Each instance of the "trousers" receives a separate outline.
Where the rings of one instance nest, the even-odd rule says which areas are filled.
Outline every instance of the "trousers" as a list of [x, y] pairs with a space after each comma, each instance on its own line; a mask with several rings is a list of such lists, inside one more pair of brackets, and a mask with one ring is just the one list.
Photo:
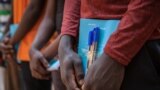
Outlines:
[[137, 54], [133, 59], [129, 65], [126, 68], [124, 79], [121, 88], [121, 90], [160, 90], [160, 40], [150, 40], [152, 41], [147, 41], [140, 51]]
[[22, 76], [24, 80], [24, 84], [26, 84], [24, 86], [26, 90], [51, 90], [51, 80], [40, 80], [32, 77], [29, 65], [29, 62], [23, 62], [22, 60], [21, 66], [22, 72]]

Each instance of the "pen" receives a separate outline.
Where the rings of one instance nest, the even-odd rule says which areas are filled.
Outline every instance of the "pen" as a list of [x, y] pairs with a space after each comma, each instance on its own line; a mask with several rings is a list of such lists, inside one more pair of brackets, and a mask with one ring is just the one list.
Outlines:
[[91, 57], [92, 51], [93, 45], [92, 47], [93, 41], [93, 31], [91, 31], [89, 32], [88, 41], [88, 47], [89, 45], [88, 52], [88, 57], [87, 64], [87, 68], [89, 68], [89, 67], [92, 63], [92, 57], [91, 59], [92, 55]]
[[94, 30], [93, 37], [93, 58], [92, 58], [94, 63], [95, 59], [96, 61], [96, 54], [98, 42], [99, 36], [99, 30], [100, 30], [97, 26]]

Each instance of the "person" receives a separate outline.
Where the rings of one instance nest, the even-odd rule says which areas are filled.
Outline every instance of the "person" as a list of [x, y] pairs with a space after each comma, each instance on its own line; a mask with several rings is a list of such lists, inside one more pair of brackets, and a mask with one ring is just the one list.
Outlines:
[[[62, 27], [60, 44], [59, 45], [59, 55], [61, 66], [61, 70], [62, 80], [68, 90], [84, 90], [159, 90], [160, 88], [160, 57], [160, 50], [159, 52], [160, 44], [160, 33], [159, 29], [160, 21], [159, 15], [160, 1], [158, 0], [66, 0], [65, 2], [63, 22]], [[117, 30], [111, 35], [105, 47], [102, 55], [93, 63], [89, 69], [87, 74], [84, 80], [84, 73], [82, 69], [82, 64], [81, 60], [78, 55], [73, 49], [73, 45], [76, 41], [77, 36], [78, 34], [79, 22], [81, 18], [92, 19], [108, 20], [112, 19], [113, 20], [120, 20]]]
[[[42, 1], [36, 0], [30, 0], [28, 6], [27, 6], [25, 11], [22, 17], [22, 19], [13, 37], [9, 38], [6, 43], [2, 43], [6, 46], [4, 48], [3, 46], [3, 51], [10, 52], [14, 53], [13, 52], [13, 46], [19, 42], [20, 42], [18, 49], [18, 57], [17, 55], [18, 60], [21, 60], [21, 64], [22, 72], [24, 80], [26, 90], [51, 90], [51, 80], [42, 80], [35, 78], [32, 77], [29, 64], [30, 60], [29, 54], [29, 50], [33, 41], [34, 38], [37, 32], [39, 26], [41, 22], [44, 17], [45, 10], [47, 9], [46, 7], [48, 3], [48, 2], [52, 2], [52, 0], [40, 0]], [[19, 0], [21, 1], [23, 0]], [[15, 2], [13, 3], [15, 4]], [[17, 3], [19, 3], [18, 1]], [[15, 7], [17, 6], [13, 6]], [[16, 18], [15, 20], [17, 20]]]
[[[58, 48], [60, 37], [60, 35], [54, 40], [53, 41], [51, 36], [53, 36], [54, 32], [59, 33], [60, 33], [62, 18], [63, 14], [64, 0], [60, 0], [56, 1], [57, 0], [52, 0], [52, 2], [48, 2], [47, 8], [49, 8], [46, 11], [45, 16], [40, 26], [36, 36], [30, 49], [30, 57], [31, 59], [30, 66], [32, 74], [33, 77], [41, 79], [46, 79], [50, 77], [49, 71], [47, 71], [48, 66], [50, 62], [50, 60], [56, 56], [58, 52]], [[62, 84], [59, 72], [60, 71], [54, 70], [52, 74], [53, 80], [52, 79], [54, 86], [54, 90], [64, 90], [65, 88], [66, 87]], [[51, 37], [51, 41], [50, 39]], [[48, 43], [49, 41], [49, 45]]]

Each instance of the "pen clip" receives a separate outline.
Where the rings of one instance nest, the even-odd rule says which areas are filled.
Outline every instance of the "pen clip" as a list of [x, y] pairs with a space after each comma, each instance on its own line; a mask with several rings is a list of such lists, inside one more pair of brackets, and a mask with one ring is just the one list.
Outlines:
[[99, 31], [100, 31], [99, 27], [95, 27], [97, 28], [94, 28], [94, 33], [93, 38], [93, 42], [98, 42], [99, 36]]
[[89, 33], [88, 42], [88, 46], [91, 46], [93, 42], [93, 31], [90, 31]]

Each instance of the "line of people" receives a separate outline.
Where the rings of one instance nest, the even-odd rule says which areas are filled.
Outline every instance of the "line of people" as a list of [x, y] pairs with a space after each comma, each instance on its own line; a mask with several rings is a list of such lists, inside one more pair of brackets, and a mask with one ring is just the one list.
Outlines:
[[[160, 30], [159, 32], [160, 19], [159, 15], [160, 1], [158, 0], [30, 0], [30, 1], [24, 13], [16, 31], [14, 35], [11, 38], [7, 33], [5, 36], [3, 41], [1, 42], [0, 49], [6, 57], [4, 58], [9, 58], [9, 55], [15, 54], [14, 47], [18, 42], [19, 44], [17, 56], [18, 60], [21, 60], [21, 66], [26, 89], [29, 90], [51, 90], [51, 81], [53, 82], [55, 90], [160, 90], [160, 50]], [[82, 68], [82, 62], [77, 53], [75, 49], [77, 42], [80, 20], [83, 18], [88, 19], [111, 20], [120, 20], [117, 30], [111, 35], [104, 49], [103, 53], [88, 70], [86, 77]], [[57, 56], [60, 61], [60, 70], [55, 71], [51, 72], [47, 71], [50, 61]]]
[[[58, 46], [60, 38], [59, 34], [60, 32], [61, 25], [62, 19], [63, 14], [64, 0], [57, 0], [59, 1], [53, 0], [12, 0], [13, 9], [13, 13], [11, 19], [9, 22], [11, 25], [12, 21], [12, 17], [13, 19], [13, 24], [18, 24], [18, 27], [14, 33], [10, 30], [6, 30], [6, 34], [2, 43], [1, 44], [1, 50], [3, 53], [5, 57], [5, 59], [10, 58], [9, 55], [14, 56], [16, 53], [15, 49], [15, 45], [19, 43], [17, 53], [17, 59], [21, 61], [21, 66], [24, 84], [26, 90], [51, 90], [51, 81], [55, 82], [54, 87], [55, 89], [59, 87], [64, 87], [63, 85], [57, 84], [56, 85], [57, 81], [61, 81], [59, 71], [52, 72], [52, 76], [50, 72], [45, 69], [47, 68], [42, 65], [44, 62], [48, 63], [49, 61], [47, 60], [50, 60], [57, 55]], [[53, 78], [53, 80], [51, 80], [51, 76], [56, 77], [58, 78]], [[10, 35], [13, 34], [13, 36]], [[55, 86], [58, 85], [57, 87]]]

